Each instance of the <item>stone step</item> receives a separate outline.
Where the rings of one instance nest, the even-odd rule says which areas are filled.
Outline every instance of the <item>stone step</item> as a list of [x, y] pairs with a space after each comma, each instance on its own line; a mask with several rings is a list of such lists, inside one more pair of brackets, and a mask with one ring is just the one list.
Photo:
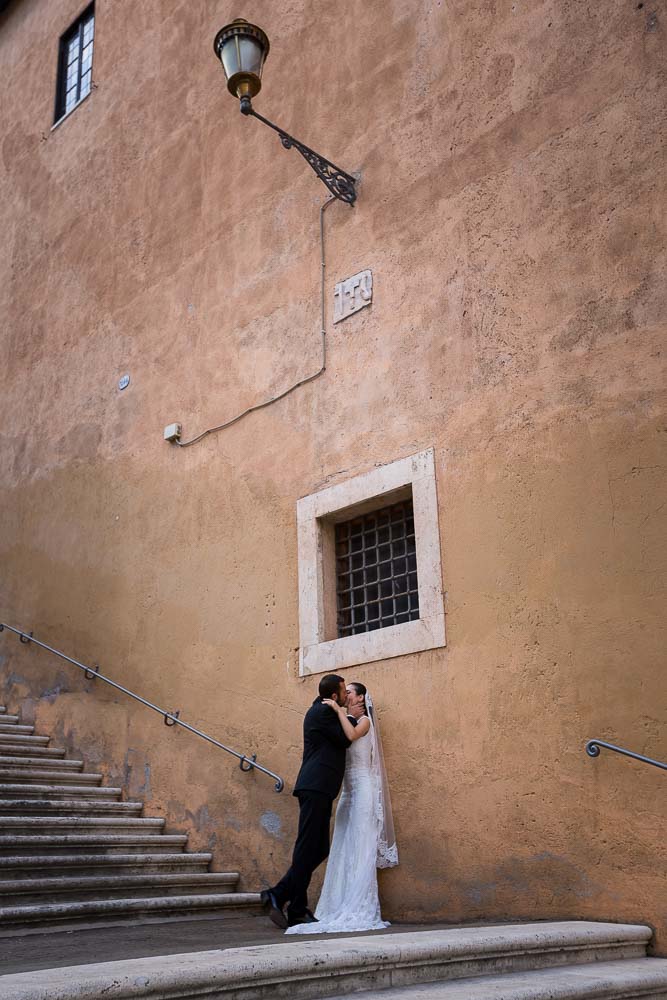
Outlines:
[[0, 906], [0, 928], [4, 930], [38, 923], [40, 927], [49, 927], [55, 923], [65, 923], [69, 926], [72, 922], [100, 918], [115, 921], [126, 919], [184, 916], [193, 914], [212, 913], [223, 909], [259, 907], [260, 895], [253, 893], [221, 893], [207, 894], [81, 901], [65, 903], [48, 903], [33, 905], [9, 907]]
[[66, 833], [47, 835], [0, 835], [0, 866], [5, 856], [35, 855], [75, 853], [83, 851], [88, 854], [99, 853], [173, 853], [186, 847], [188, 835], [144, 834], [130, 831], [110, 834], [103, 834], [86, 832]]
[[203, 872], [158, 874], [154, 873], [132, 875], [116, 874], [109, 876], [92, 876], [82, 877], [72, 876], [29, 879], [0, 880], [0, 898], [4, 906], [47, 901], [54, 896], [58, 902], [81, 900], [177, 895], [187, 895], [218, 892], [232, 892], [239, 881], [239, 872]]
[[81, 852], [77, 854], [56, 855], [8, 856], [0, 858], [0, 880], [28, 879], [51, 876], [58, 870], [64, 875], [75, 873], [79, 875], [97, 875], [114, 872], [125, 874], [144, 874], [148, 872], [165, 872], [186, 873], [193, 871], [206, 871], [212, 859], [211, 852], [194, 853], [157, 853], [93, 854]]
[[56, 770], [34, 768], [6, 767], [0, 765], [0, 786], [17, 782], [42, 784], [55, 781], [62, 785], [100, 785], [102, 781], [102, 774], [80, 772], [69, 773]]
[[50, 798], [46, 797], [26, 798], [19, 796], [12, 798], [4, 798], [0, 797], [0, 817], [9, 816], [63, 816], [67, 817], [90, 816], [139, 816], [143, 809], [143, 803], [139, 801], [110, 801], [78, 798], [72, 799], [65, 796], [60, 798]]
[[[34, 726], [19, 725], [16, 723], [10, 724], [3, 721], [0, 724], [0, 733], [10, 734], [32, 735], [34, 734]], [[7, 716], [3, 716], [3, 720], [7, 718]]]
[[0, 771], [4, 770], [9, 768], [13, 770], [18, 769], [47, 769], [50, 771], [83, 771], [84, 762], [81, 760], [66, 759], [45, 761], [39, 757], [25, 756], [14, 756], [4, 752], [0, 747]]
[[38, 758], [42, 764], [44, 758], [65, 758], [67, 751], [63, 748], [49, 747], [42, 745], [29, 744], [27, 745], [16, 742], [6, 743], [0, 741], [0, 755], [3, 759], [6, 756], [26, 758], [24, 757], [29, 757]]
[[3, 713], [1, 721], [3, 725], [15, 725], [19, 723], [20, 719], [18, 715], [14, 715]]
[[11, 732], [4, 732], [0, 731], [0, 747], [6, 743], [19, 744], [29, 746], [37, 745], [46, 746], [50, 741], [50, 737], [44, 736], [24, 735], [16, 733], [16, 727]]
[[[667, 961], [644, 958], [652, 930], [643, 926], [572, 921], [560, 923], [540, 923], [326, 938], [280, 938], [282, 943], [135, 959], [40, 971], [0, 977], [0, 994], [4, 1000], [33, 1000], [37, 997], [75, 997], [79, 1000], [99, 1000], [113, 983], [113, 999], [146, 998], [227, 997], [231, 1000], [249, 996], [254, 1000], [305, 1000], [361, 994], [385, 1000], [386, 992], [430, 982], [430, 991], [477, 981], [484, 987], [494, 979], [545, 969], [542, 992], [515, 996], [501, 988], [485, 996], [471, 991], [451, 995], [446, 1000], [511, 1000], [579, 1000], [584, 997], [599, 1000], [624, 1000], [629, 997], [662, 997], [667, 983]], [[553, 992], [563, 975], [576, 982], [577, 971], [593, 977], [599, 972], [598, 983], [586, 993]], [[614, 981], [610, 965], [627, 972], [625, 992], [605, 992], [605, 981]], [[414, 992], [410, 1000], [426, 1000], [430, 993]], [[236, 894], [240, 903], [246, 894]], [[57, 919], [68, 921], [63, 912]], [[203, 897], [182, 897], [183, 901]], [[439, 998], [436, 991], [428, 1000]], [[138, 914], [151, 916], [150, 910]]]
[[149, 818], [130, 816], [110, 816], [106, 817], [90, 816], [0, 816], [0, 836], [37, 834], [42, 835], [73, 831], [91, 833], [110, 833], [130, 831], [149, 833], [159, 833], [164, 829], [165, 820], [161, 818]]
[[82, 785], [78, 787], [72, 783], [59, 782], [59, 784], [38, 784], [24, 783], [6, 784], [0, 783], [0, 800], [11, 800], [33, 798], [42, 800], [59, 798], [104, 799], [120, 799], [123, 790], [119, 788]]
[[0, 714], [3, 714], [7, 712], [7, 710], [6, 706], [2, 705], [0, 705]]
[[[487, 976], [439, 983], [365, 992], [363, 996], [369, 1000], [594, 1000], [628, 1000], [641, 997], [645, 1000], [665, 1000], [667, 996], [667, 960], [647, 958], [614, 962], [604, 962], [562, 967], [557, 970], [543, 969], [529, 972]], [[338, 994], [333, 1000], [341, 1000], [345, 994]]]

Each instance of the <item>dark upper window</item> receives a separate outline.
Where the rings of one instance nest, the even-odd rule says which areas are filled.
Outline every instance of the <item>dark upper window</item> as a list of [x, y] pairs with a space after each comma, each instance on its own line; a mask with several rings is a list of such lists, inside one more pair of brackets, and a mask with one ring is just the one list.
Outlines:
[[55, 118], [56, 122], [68, 114], [91, 90], [94, 23], [94, 4], [85, 11], [60, 39]]
[[407, 622], [419, 618], [419, 607], [413, 506], [412, 497], [398, 503], [335, 525], [338, 623], [338, 633], [341, 637]]

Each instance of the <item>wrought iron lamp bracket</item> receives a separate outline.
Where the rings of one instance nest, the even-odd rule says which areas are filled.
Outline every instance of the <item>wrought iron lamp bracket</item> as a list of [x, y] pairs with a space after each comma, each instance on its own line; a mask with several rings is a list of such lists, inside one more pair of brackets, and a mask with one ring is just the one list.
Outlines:
[[295, 148], [301, 154], [335, 198], [353, 206], [357, 196], [356, 189], [356, 180], [353, 176], [342, 170], [334, 164], [302, 143], [253, 109], [250, 96], [245, 96], [240, 99], [240, 109], [242, 114], [256, 118], [275, 131], [279, 135], [282, 146], [286, 149]]

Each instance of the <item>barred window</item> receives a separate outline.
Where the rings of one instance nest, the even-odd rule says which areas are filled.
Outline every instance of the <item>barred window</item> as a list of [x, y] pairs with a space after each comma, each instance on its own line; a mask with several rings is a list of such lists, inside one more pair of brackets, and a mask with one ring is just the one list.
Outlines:
[[413, 505], [411, 498], [335, 525], [335, 534], [337, 586], [338, 634], [342, 637], [411, 621], [419, 618], [419, 605]]
[[336, 672], [360, 665], [446, 646], [446, 641], [434, 449], [429, 448], [346, 479], [297, 500], [297, 526], [299, 585], [299, 672], [301, 677], [324, 672]]
[[56, 94], [55, 123], [66, 115], [91, 91], [94, 24], [94, 5], [91, 5], [77, 20], [60, 39], [57, 90]]

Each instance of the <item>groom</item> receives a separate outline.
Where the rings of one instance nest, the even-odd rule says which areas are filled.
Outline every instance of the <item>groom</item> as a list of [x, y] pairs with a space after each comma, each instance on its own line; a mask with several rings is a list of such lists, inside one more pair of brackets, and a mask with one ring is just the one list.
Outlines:
[[[306, 714], [304, 721], [304, 749], [302, 762], [293, 793], [299, 800], [300, 809], [298, 833], [294, 848], [291, 867], [277, 885], [261, 892], [262, 902], [274, 924], [282, 929], [296, 924], [317, 922], [308, 907], [307, 890], [314, 870], [329, 856], [329, 832], [333, 801], [339, 793], [344, 774], [346, 750], [351, 742], [345, 737], [336, 712], [321, 702], [327, 697], [341, 705], [348, 703], [344, 678], [334, 674], [324, 675], [319, 684], [319, 694]], [[286, 915], [283, 909], [289, 904]]]

